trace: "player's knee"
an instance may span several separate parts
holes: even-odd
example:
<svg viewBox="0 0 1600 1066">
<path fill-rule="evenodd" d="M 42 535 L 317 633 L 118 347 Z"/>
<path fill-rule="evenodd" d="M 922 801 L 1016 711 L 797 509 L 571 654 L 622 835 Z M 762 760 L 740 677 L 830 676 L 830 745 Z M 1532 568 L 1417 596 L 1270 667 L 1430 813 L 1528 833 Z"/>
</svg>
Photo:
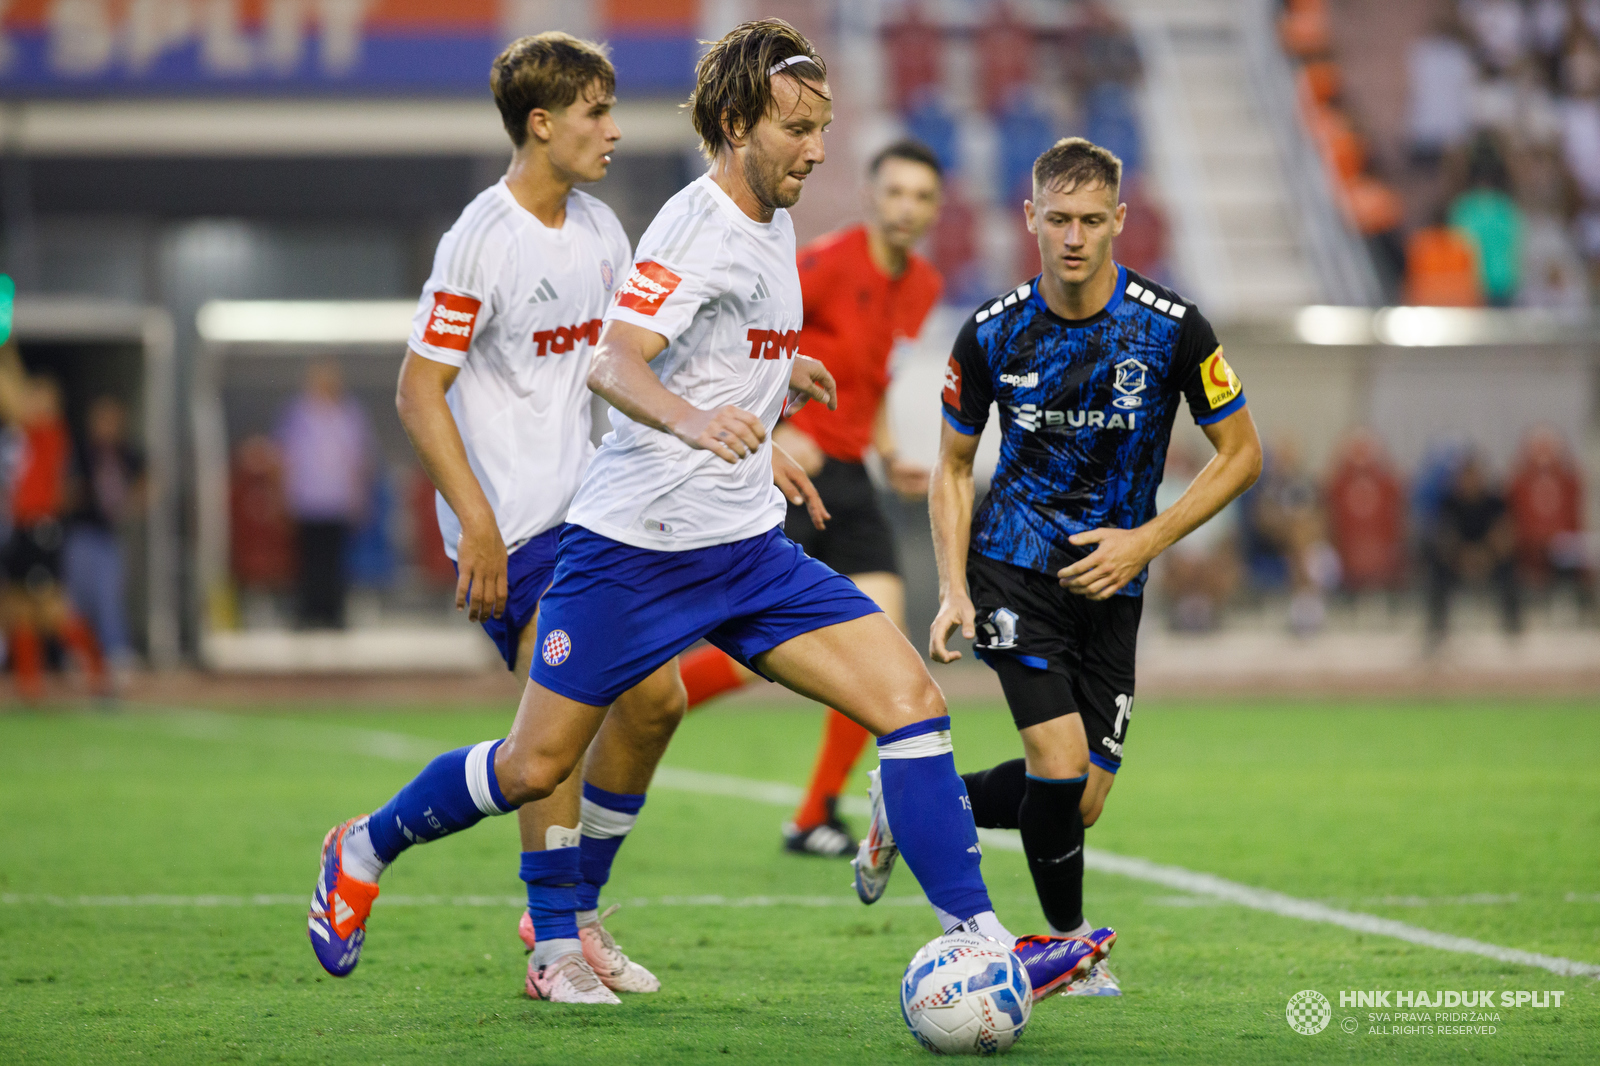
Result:
<svg viewBox="0 0 1600 1066">
<path fill-rule="evenodd" d="M 629 723 L 635 735 L 655 741 L 660 741 L 671 737 L 687 711 L 687 697 L 681 685 L 673 691 L 660 694 L 630 711 Z"/>
<path fill-rule="evenodd" d="M 942 692 L 936 683 L 925 672 L 922 681 L 908 697 L 907 704 L 911 715 L 910 722 L 922 721 L 947 715 L 948 708 Z"/>
<path fill-rule="evenodd" d="M 638 738 L 656 741 L 670 738 L 686 713 L 688 706 L 686 688 L 675 672 L 671 677 L 630 693 L 613 706 L 612 713 L 617 715 L 626 723 L 628 730 Z"/>
<path fill-rule="evenodd" d="M 497 781 L 506 800 L 514 807 L 546 798 L 565 780 L 573 766 L 543 753 L 525 753 L 512 749 L 508 741 L 496 754 L 495 770 Z"/>
</svg>

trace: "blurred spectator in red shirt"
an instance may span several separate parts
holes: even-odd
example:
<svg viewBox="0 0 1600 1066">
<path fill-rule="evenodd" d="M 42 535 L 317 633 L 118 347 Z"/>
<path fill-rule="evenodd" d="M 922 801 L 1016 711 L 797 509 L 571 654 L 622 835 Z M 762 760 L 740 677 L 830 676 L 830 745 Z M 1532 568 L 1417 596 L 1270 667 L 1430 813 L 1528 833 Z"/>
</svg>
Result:
<svg viewBox="0 0 1600 1066">
<path fill-rule="evenodd" d="M 108 694 L 107 678 L 98 643 L 89 627 L 73 612 L 61 590 L 60 582 L 71 447 L 56 381 L 39 375 L 18 381 L 20 362 L 11 354 L 0 372 L 12 377 L 14 386 L 5 390 L 9 402 L 0 415 L 12 423 L 23 444 L 10 488 L 11 532 L 0 555 L 7 584 L 3 601 L 10 657 L 18 688 L 24 698 L 35 699 L 43 694 L 43 637 L 53 636 L 77 655 L 97 693 Z"/>
<path fill-rule="evenodd" d="M 1522 577 L 1531 587 L 1542 588 L 1560 580 L 1574 584 L 1582 609 L 1591 607 L 1591 567 L 1584 535 L 1583 480 L 1561 437 L 1549 428 L 1532 431 L 1525 440 L 1509 482 L 1507 495 L 1514 525 L 1516 554 Z"/>
<path fill-rule="evenodd" d="M 281 591 L 289 586 L 294 576 L 293 528 L 284 497 L 282 459 L 275 441 L 263 435 L 254 435 L 240 442 L 234 449 L 229 472 L 230 508 L 230 560 L 232 576 L 242 588 L 260 591 Z"/>
<path fill-rule="evenodd" d="M 1364 428 L 1351 434 L 1335 457 L 1325 491 L 1330 539 L 1339 557 L 1342 586 L 1349 591 L 1394 590 L 1403 585 L 1405 574 L 1405 523 L 1406 499 L 1404 486 L 1379 437 Z"/>
</svg>

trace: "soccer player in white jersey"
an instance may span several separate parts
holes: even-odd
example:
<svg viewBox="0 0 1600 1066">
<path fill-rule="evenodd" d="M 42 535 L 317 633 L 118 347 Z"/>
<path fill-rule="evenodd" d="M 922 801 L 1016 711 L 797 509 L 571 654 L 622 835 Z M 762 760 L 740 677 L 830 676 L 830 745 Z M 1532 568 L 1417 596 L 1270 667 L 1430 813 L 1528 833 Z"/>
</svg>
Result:
<svg viewBox="0 0 1600 1066">
<path fill-rule="evenodd" d="M 711 170 L 671 199 L 642 238 L 636 264 L 607 313 L 589 385 L 613 405 L 612 424 L 569 510 L 552 585 L 540 602 L 533 669 L 509 737 L 442 755 L 376 815 L 402 828 L 388 847 L 419 843 L 551 794 L 575 767 L 601 726 L 624 733 L 632 722 L 605 709 L 702 636 L 765 676 L 839 710 L 878 736 L 880 802 L 894 839 L 946 929 L 967 928 L 1015 950 L 1031 974 L 1036 998 L 1050 994 L 1103 956 L 1115 934 L 1077 938 L 1013 937 L 996 918 L 982 878 L 976 831 L 954 763 L 945 703 L 919 655 L 868 596 L 783 536 L 784 497 L 772 487 L 770 430 L 788 403 L 814 398 L 834 405 L 833 380 L 822 365 L 795 352 L 802 308 L 789 207 L 798 201 L 807 173 L 824 159 L 823 132 L 833 114 L 824 65 L 803 36 L 779 19 L 743 23 L 714 45 L 699 62 L 691 108 Z M 349 842 L 325 849 L 321 887 L 344 888 Z M 359 952 L 365 914 L 329 929 L 336 944 Z"/>
<path fill-rule="evenodd" d="M 509 668 L 526 676 L 532 656 L 533 619 L 554 567 L 557 539 L 573 495 L 593 453 L 587 374 L 600 323 L 617 281 L 631 269 L 630 243 L 611 209 L 573 186 L 602 179 L 620 132 L 610 114 L 614 96 L 614 69 L 599 47 L 553 31 L 516 40 L 494 63 L 491 87 L 516 151 L 506 176 L 472 201 L 441 241 L 418 308 L 396 396 L 400 417 L 438 492 L 437 510 L 444 546 L 459 569 L 457 600 L 494 640 Z M 596 903 L 613 859 L 640 809 L 654 766 L 683 713 L 684 697 L 675 670 L 663 667 L 617 698 L 613 714 L 628 721 L 628 745 L 617 748 L 618 730 L 601 730 L 592 773 L 571 775 L 551 797 L 521 807 L 522 873 L 530 899 L 520 930 L 533 951 L 525 987 L 531 997 L 566 1002 L 618 1002 L 615 991 L 652 992 L 660 987 L 653 975 L 623 954 L 600 921 Z M 360 840 L 352 850 L 383 860 L 385 839 L 404 831 L 382 817 L 374 829 L 363 819 L 345 828 Z M 313 914 L 310 937 L 325 965 L 342 976 L 356 961 L 325 936 L 331 920 Z M 331 887 L 313 906 L 325 913 L 340 894 Z M 369 861 L 362 881 L 374 882 L 381 868 Z"/>
</svg>

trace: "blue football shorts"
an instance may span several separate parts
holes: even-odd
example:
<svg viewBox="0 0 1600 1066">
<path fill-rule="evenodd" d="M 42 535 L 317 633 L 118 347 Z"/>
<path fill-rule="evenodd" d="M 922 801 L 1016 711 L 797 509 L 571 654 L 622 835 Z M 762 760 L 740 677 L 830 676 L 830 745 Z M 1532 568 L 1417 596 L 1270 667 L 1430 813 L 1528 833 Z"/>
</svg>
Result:
<svg viewBox="0 0 1600 1066">
<path fill-rule="evenodd" d="M 675 552 L 650 550 L 624 544 L 579 526 L 568 525 L 562 533 L 554 581 L 540 603 L 537 649 L 530 676 L 542 686 L 585 705 L 606 706 L 702 637 L 754 671 L 752 659 L 796 636 L 880 611 L 851 581 L 809 556 L 777 527 L 761 535 L 726 544 Z"/>
<path fill-rule="evenodd" d="M 549 586 L 556 567 L 557 549 L 562 526 L 556 526 L 531 538 L 508 555 L 508 595 L 505 610 L 499 618 L 491 617 L 481 623 L 484 630 L 495 643 L 509 670 L 514 670 L 519 635 L 537 610 L 541 596 Z"/>
</svg>

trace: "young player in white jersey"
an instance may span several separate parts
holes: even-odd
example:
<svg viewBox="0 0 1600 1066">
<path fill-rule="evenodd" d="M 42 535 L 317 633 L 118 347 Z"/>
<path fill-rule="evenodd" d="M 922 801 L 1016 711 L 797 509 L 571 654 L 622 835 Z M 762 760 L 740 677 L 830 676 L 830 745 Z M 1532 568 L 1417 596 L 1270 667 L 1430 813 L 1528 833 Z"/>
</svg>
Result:
<svg viewBox="0 0 1600 1066">
<path fill-rule="evenodd" d="M 445 550 L 458 565 L 457 603 L 493 637 L 509 668 L 526 674 L 532 654 L 533 616 L 552 573 L 560 527 L 593 451 L 587 377 L 600 323 L 617 281 L 631 269 L 630 244 L 611 209 L 572 186 L 602 178 L 620 131 L 610 116 L 615 75 L 602 51 L 563 33 L 546 33 L 516 41 L 495 61 L 493 91 L 516 151 L 505 178 L 476 197 L 441 241 L 417 311 L 396 403 L 419 457 L 439 490 L 437 509 Z M 614 991 L 650 992 L 660 988 L 652 974 L 626 957 L 601 923 L 596 903 L 613 857 L 636 817 L 656 762 L 683 712 L 683 694 L 674 671 L 663 668 L 617 698 L 614 714 L 629 721 L 629 747 L 615 753 L 615 730 L 601 732 L 593 774 L 573 774 L 553 795 L 521 807 L 522 863 L 529 901 L 520 930 L 533 951 L 525 987 L 532 997 L 567 1002 L 618 1002 Z M 311 938 L 329 971 L 342 975 L 355 963 L 325 935 L 338 919 L 312 913 Z M 357 839 L 351 854 L 367 850 L 382 863 L 385 839 L 403 831 L 381 818 L 347 827 Z M 334 883 L 314 906 L 327 913 L 340 896 Z"/>
<path fill-rule="evenodd" d="M 1013 937 L 996 918 L 979 870 L 977 835 L 954 764 L 944 701 L 918 654 L 868 597 L 782 535 L 785 502 L 771 486 L 769 431 L 789 401 L 808 396 L 834 404 L 832 378 L 820 364 L 795 352 L 801 306 L 792 227 L 785 209 L 797 201 L 807 173 L 823 159 L 822 133 L 832 113 L 824 66 L 804 37 L 779 19 L 742 24 L 711 47 L 698 66 L 693 118 L 711 164 L 710 173 L 671 199 L 641 241 L 637 264 L 607 314 L 589 385 L 616 408 L 612 425 L 570 509 L 552 584 L 539 604 L 537 656 L 510 737 L 442 755 L 380 812 L 427 840 L 548 795 L 571 773 L 598 730 L 631 727 L 605 708 L 702 636 L 764 675 L 846 713 L 877 736 L 881 762 L 874 830 L 883 848 L 899 846 L 946 929 L 965 927 L 1017 951 L 1042 998 L 1102 957 L 1116 935 L 1108 929 L 1080 938 Z M 324 881 L 344 882 L 340 848 L 329 850 Z M 358 949 L 364 922 L 355 920 L 335 934 Z"/>
</svg>

